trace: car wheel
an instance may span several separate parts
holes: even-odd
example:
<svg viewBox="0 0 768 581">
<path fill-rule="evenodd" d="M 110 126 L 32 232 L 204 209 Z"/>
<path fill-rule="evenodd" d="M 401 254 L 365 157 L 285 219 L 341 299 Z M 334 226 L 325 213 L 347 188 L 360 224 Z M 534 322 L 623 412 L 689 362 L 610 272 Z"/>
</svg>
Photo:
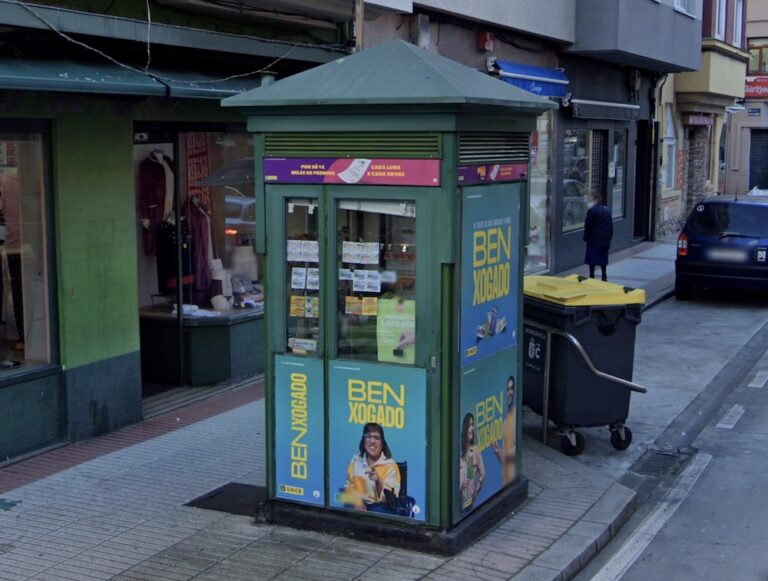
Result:
<svg viewBox="0 0 768 581">
<path fill-rule="evenodd" d="M 680 281 L 678 278 L 675 282 L 675 299 L 683 301 L 692 299 L 693 292 L 693 288 L 691 284 Z"/>
</svg>

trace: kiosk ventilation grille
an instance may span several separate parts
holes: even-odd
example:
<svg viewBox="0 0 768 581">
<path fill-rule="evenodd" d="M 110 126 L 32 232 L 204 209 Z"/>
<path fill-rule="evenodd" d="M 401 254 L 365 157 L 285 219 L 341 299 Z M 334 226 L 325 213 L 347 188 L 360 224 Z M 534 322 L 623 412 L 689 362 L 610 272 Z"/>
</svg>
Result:
<svg viewBox="0 0 768 581">
<path fill-rule="evenodd" d="M 362 157 L 392 159 L 437 159 L 442 158 L 441 135 L 437 133 L 371 133 L 340 133 L 290 133 L 266 134 L 264 138 L 265 157 L 327 157 L 334 158 L 353 157 L 357 158 Z"/>
<path fill-rule="evenodd" d="M 528 163 L 530 155 L 529 133 L 472 133 L 459 135 L 459 164 L 466 164 L 500 162 L 507 162 Z"/>
</svg>

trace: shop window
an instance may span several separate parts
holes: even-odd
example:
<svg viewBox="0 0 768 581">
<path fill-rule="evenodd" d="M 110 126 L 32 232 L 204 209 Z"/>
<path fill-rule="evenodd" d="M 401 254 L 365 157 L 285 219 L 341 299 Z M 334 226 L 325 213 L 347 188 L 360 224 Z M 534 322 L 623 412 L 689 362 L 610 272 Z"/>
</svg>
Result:
<svg viewBox="0 0 768 581">
<path fill-rule="evenodd" d="M 628 132 L 625 130 L 618 130 L 614 132 L 614 140 L 612 150 L 612 156 L 609 166 L 609 183 L 611 186 L 611 208 L 613 218 L 620 218 L 625 217 L 626 213 L 625 205 L 626 173 L 627 146 Z"/>
<path fill-rule="evenodd" d="M 768 74 L 768 38 L 752 38 L 748 40 L 748 46 L 750 55 L 748 75 L 763 75 Z"/>
<path fill-rule="evenodd" d="M 599 157 L 595 159 L 593 132 L 579 129 L 566 129 L 563 145 L 563 172 L 562 207 L 563 216 L 562 223 L 563 232 L 569 232 L 584 227 L 584 219 L 587 215 L 587 197 L 589 193 L 599 186 L 593 182 L 600 177 L 595 174 L 595 165 L 599 165 Z"/>
<path fill-rule="evenodd" d="M 316 354 L 320 348 L 320 253 L 318 237 L 318 216 L 317 201 L 313 199 L 287 199 L 285 210 L 286 253 L 287 319 L 287 352 L 299 355 L 307 355 Z"/>
<path fill-rule="evenodd" d="M 139 303 L 142 309 L 172 312 L 177 301 L 178 265 L 180 261 L 184 316 L 193 317 L 227 316 L 246 309 L 262 312 L 263 299 L 258 259 L 253 246 L 255 234 L 255 200 L 252 179 L 242 179 L 244 164 L 252 164 L 253 145 L 248 135 L 208 132 L 161 134 L 141 133 L 134 148 L 139 237 Z M 175 199 L 180 199 L 181 233 L 180 244 L 177 238 Z M 179 159 L 173 159 L 177 151 Z M 220 178 L 210 182 L 213 176 Z"/>
<path fill-rule="evenodd" d="M 0 134 L 0 199 L 2 210 L 0 218 L 0 266 L 2 273 L 0 286 L 0 373 L 8 373 L 18 369 L 28 369 L 51 362 L 49 291 L 45 199 L 45 175 L 42 136 L 37 134 Z"/>
<path fill-rule="evenodd" d="M 415 361 L 416 317 L 416 204 L 411 201 L 351 201 L 340 201 L 337 213 L 337 252 L 338 280 L 337 291 L 338 357 L 412 365 Z"/>
<path fill-rule="evenodd" d="M 537 130 L 532 135 L 529 188 L 530 192 L 529 223 L 530 228 L 526 250 L 525 270 L 526 274 L 542 271 L 548 269 L 549 251 L 549 217 L 548 213 L 549 203 L 548 194 L 550 190 L 549 183 L 552 113 L 548 112 L 537 119 Z"/>
</svg>

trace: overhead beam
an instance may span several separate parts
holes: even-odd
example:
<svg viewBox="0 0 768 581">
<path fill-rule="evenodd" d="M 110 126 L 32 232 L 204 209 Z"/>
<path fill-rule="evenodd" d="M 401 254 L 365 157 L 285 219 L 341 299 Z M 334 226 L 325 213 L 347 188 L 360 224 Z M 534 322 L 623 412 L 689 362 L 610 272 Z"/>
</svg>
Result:
<svg viewBox="0 0 768 581">
<path fill-rule="evenodd" d="M 291 51 L 286 60 L 322 63 L 338 59 L 346 53 L 340 48 L 322 47 L 260 38 L 157 23 L 152 22 L 151 39 L 152 44 L 195 49 L 208 48 L 220 52 L 276 59 Z M 61 8 L 31 4 L 30 8 L 58 30 L 69 35 L 81 35 L 122 40 L 140 43 L 146 43 L 147 25 L 146 21 Z M 43 30 L 51 30 L 48 25 L 14 0 L 0 0 L 0 26 L 7 26 Z"/>
</svg>

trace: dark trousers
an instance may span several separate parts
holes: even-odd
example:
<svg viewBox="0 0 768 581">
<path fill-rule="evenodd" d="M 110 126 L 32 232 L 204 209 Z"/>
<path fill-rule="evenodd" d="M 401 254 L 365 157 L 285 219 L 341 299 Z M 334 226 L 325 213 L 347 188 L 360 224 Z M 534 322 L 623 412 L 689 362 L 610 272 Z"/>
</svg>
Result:
<svg viewBox="0 0 768 581">
<path fill-rule="evenodd" d="M 6 256 L 8 265 L 15 321 L 19 337 L 19 341 L 25 341 L 23 307 L 23 303 L 21 255 L 17 253 L 8 253 Z"/>
<path fill-rule="evenodd" d="M 607 265 L 599 265 L 601 270 L 601 278 L 603 281 L 607 281 Z M 595 275 L 595 265 L 590 264 L 589 267 L 589 277 L 594 279 Z"/>
</svg>

